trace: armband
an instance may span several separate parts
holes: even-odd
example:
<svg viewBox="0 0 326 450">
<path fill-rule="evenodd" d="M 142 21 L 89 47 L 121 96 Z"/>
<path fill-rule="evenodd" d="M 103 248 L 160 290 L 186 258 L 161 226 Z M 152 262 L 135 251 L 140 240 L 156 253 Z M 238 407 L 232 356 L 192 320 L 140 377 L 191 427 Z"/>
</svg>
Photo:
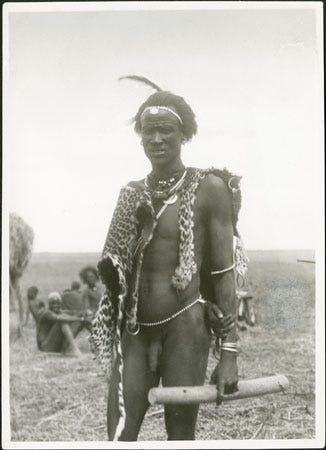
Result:
<svg viewBox="0 0 326 450">
<path fill-rule="evenodd" d="M 211 272 L 211 275 L 215 275 L 227 272 L 227 271 L 231 270 L 235 267 L 235 263 L 234 262 L 231 266 L 225 269 L 214 271 Z"/>
</svg>

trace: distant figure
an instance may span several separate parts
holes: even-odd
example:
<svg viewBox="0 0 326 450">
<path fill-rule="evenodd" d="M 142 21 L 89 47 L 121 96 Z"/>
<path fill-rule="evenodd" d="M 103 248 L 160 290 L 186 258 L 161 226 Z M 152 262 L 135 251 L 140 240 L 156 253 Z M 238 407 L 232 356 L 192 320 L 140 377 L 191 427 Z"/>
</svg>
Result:
<svg viewBox="0 0 326 450">
<path fill-rule="evenodd" d="M 72 284 L 70 289 L 65 289 L 62 294 L 62 297 L 63 309 L 77 314 L 85 310 L 85 303 L 83 298 L 82 293 L 80 290 L 80 283 L 75 281 Z"/>
<path fill-rule="evenodd" d="M 35 286 L 31 286 L 27 291 L 27 298 L 28 306 L 27 310 L 26 315 L 25 325 L 27 325 L 29 319 L 30 313 L 31 313 L 36 323 L 38 315 L 40 311 L 40 310 L 45 308 L 45 304 L 44 301 L 38 299 L 39 289 Z"/>
<path fill-rule="evenodd" d="M 78 321 L 70 323 L 70 327 L 72 331 L 78 334 L 84 327 L 90 331 L 91 331 L 91 321 L 93 317 L 93 313 L 86 302 L 83 294 L 80 289 L 80 284 L 77 280 L 71 283 L 71 288 L 64 291 L 62 295 L 62 304 L 64 312 L 70 315 L 74 315 L 86 318 L 85 322 Z"/>
<path fill-rule="evenodd" d="M 48 303 L 49 307 L 42 310 L 38 313 L 37 320 L 37 341 L 38 347 L 41 351 L 50 352 L 61 352 L 67 356 L 73 356 L 80 357 L 81 353 L 76 344 L 74 339 L 80 330 L 72 330 L 69 325 L 74 322 L 85 323 L 84 317 L 79 317 L 62 312 L 62 300 L 60 294 L 55 291 L 48 296 Z"/>
<path fill-rule="evenodd" d="M 85 266 L 81 271 L 79 275 L 85 286 L 82 292 L 83 297 L 86 310 L 89 309 L 95 314 L 98 308 L 100 300 L 102 296 L 102 291 L 100 286 L 98 282 L 99 278 L 96 268 L 93 266 Z"/>
<path fill-rule="evenodd" d="M 71 290 L 74 291 L 78 291 L 79 293 L 81 285 L 80 284 L 78 281 L 73 281 L 71 285 Z"/>
<path fill-rule="evenodd" d="M 242 288 L 236 288 L 236 294 L 238 301 L 238 321 L 243 321 L 244 320 L 248 325 L 253 326 L 255 325 L 256 321 L 254 309 L 252 304 L 253 296 L 248 275 Z M 239 329 L 247 329 L 244 327 L 239 324 Z"/>
</svg>

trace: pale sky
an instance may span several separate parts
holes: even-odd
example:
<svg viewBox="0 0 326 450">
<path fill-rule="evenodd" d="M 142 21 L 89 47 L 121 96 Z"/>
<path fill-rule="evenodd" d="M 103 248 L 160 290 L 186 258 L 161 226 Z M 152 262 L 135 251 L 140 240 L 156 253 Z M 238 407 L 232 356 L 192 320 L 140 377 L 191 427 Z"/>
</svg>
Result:
<svg viewBox="0 0 326 450">
<path fill-rule="evenodd" d="M 162 87 L 184 97 L 194 110 L 198 123 L 198 135 L 183 150 L 183 161 L 190 166 L 226 168 L 242 176 L 243 207 L 240 213 L 239 230 L 248 249 L 294 249 L 315 248 L 315 181 L 323 169 L 321 138 L 323 127 L 321 112 L 321 53 L 316 41 L 316 11 L 309 8 L 309 2 L 306 9 L 252 9 L 197 11 L 186 10 L 178 11 L 16 12 L 9 13 L 9 63 L 7 70 L 5 125 L 6 184 L 8 191 L 9 211 L 16 211 L 33 227 L 35 234 L 34 251 L 101 251 L 120 187 L 130 180 L 144 177 L 150 169 L 137 136 L 128 122 L 140 105 L 153 91 L 149 88 L 130 81 L 117 82 L 120 76 L 134 74 L 146 76 Z"/>
</svg>

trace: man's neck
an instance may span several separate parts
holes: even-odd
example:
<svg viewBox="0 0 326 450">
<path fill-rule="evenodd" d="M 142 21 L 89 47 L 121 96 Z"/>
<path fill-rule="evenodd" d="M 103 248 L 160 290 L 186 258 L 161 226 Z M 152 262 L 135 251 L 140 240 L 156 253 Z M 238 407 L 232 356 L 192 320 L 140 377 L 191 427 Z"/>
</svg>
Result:
<svg viewBox="0 0 326 450">
<path fill-rule="evenodd" d="M 152 166 L 152 173 L 155 177 L 164 179 L 170 176 L 176 172 L 183 172 L 185 169 L 185 167 L 181 160 L 178 160 L 173 162 L 173 163 L 166 166 Z"/>
</svg>

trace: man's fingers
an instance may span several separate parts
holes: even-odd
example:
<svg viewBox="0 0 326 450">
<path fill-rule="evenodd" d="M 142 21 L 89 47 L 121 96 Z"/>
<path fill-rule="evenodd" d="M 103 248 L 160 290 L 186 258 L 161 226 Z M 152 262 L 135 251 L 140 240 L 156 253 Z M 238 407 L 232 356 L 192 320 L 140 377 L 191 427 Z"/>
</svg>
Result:
<svg viewBox="0 0 326 450">
<path fill-rule="evenodd" d="M 231 329 L 234 325 L 234 320 L 229 321 L 231 322 L 225 323 L 221 323 L 219 326 L 220 329 L 222 330 Z"/>
<path fill-rule="evenodd" d="M 234 392 L 236 392 L 238 390 L 237 386 L 237 382 L 232 382 L 234 383 L 226 383 L 225 386 L 225 393 L 226 395 L 231 394 Z"/>
<path fill-rule="evenodd" d="M 231 322 L 230 324 L 222 328 L 222 332 L 225 333 L 229 333 L 232 329 L 234 326 L 234 322 Z"/>
<path fill-rule="evenodd" d="M 230 323 L 235 321 L 235 320 L 234 316 L 230 315 L 226 316 L 222 318 L 218 318 L 217 316 L 210 314 L 208 314 L 208 320 L 213 324 L 223 327 L 226 325 L 230 324 Z"/>
<path fill-rule="evenodd" d="M 218 307 L 218 306 L 214 304 L 210 304 L 208 308 L 208 312 L 209 316 L 210 316 L 214 319 L 215 318 L 220 319 L 224 317 L 222 312 Z"/>
<path fill-rule="evenodd" d="M 223 319 L 221 319 L 221 322 L 230 323 L 228 322 L 233 321 L 235 320 L 235 316 L 231 314 L 226 315 L 228 316 L 223 317 Z"/>
</svg>

